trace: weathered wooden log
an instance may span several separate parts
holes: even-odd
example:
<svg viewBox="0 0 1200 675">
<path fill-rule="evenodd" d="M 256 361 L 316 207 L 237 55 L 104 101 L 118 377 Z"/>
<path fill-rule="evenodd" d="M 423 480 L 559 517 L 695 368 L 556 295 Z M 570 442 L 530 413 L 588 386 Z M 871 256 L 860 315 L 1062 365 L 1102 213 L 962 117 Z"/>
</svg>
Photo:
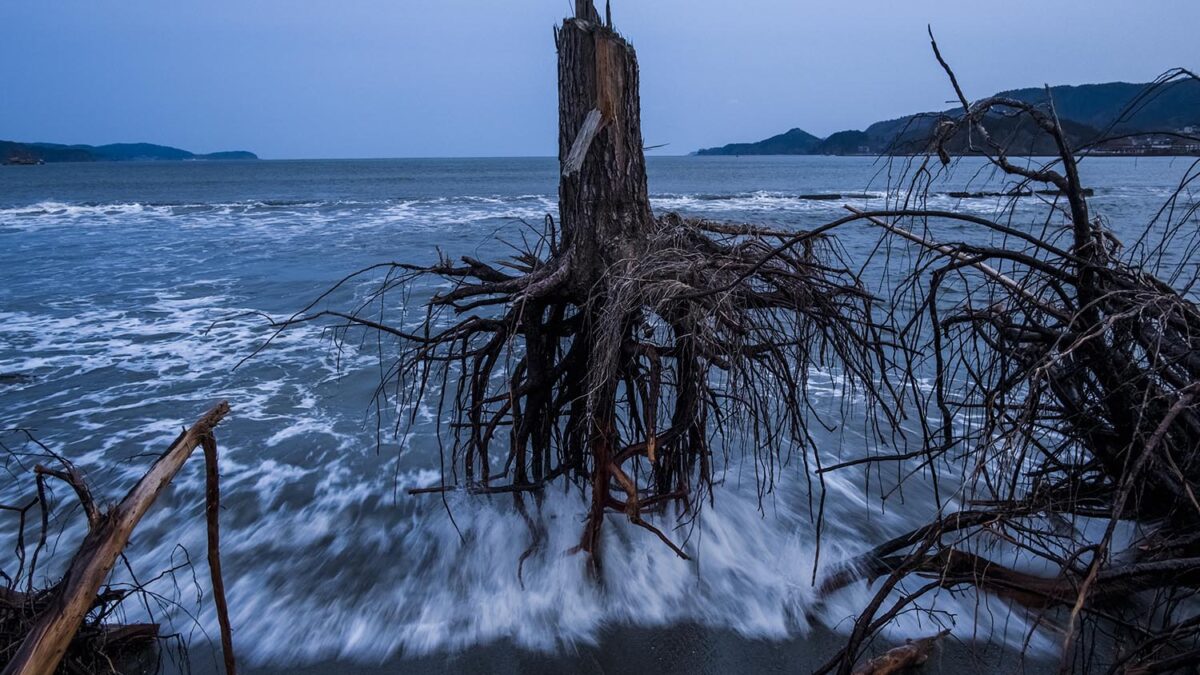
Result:
<svg viewBox="0 0 1200 675">
<path fill-rule="evenodd" d="M 892 675 L 909 671 L 925 664 L 931 655 L 935 646 L 950 631 L 944 630 L 933 636 L 909 641 L 905 644 L 892 649 L 877 657 L 868 661 L 853 671 L 853 675 Z"/>
<path fill-rule="evenodd" d="M 58 587 L 57 595 L 42 611 L 2 675 L 52 675 L 80 628 L 81 623 L 91 608 L 94 599 L 129 540 L 133 530 L 156 499 L 182 467 L 195 448 L 211 435 L 213 429 L 230 411 L 228 402 L 221 402 L 180 435 L 142 478 L 115 507 L 101 517 L 97 525 L 90 529 Z"/>
<path fill-rule="evenodd" d="M 160 638 L 160 628 L 158 624 L 150 623 L 105 626 L 98 630 L 91 631 L 87 634 L 81 634 L 76 639 L 77 644 L 80 640 L 86 640 L 87 645 L 83 648 L 94 651 L 100 651 L 108 655 L 128 649 L 138 649 Z"/>
</svg>

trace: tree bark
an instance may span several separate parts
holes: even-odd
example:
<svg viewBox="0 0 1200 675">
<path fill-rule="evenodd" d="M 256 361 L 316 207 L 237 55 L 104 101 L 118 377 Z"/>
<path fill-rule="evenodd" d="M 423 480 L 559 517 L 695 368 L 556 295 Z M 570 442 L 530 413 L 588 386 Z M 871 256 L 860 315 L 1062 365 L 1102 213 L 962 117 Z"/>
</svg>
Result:
<svg viewBox="0 0 1200 675">
<path fill-rule="evenodd" d="M 602 21 L 589 0 L 576 2 L 576 17 L 565 20 L 556 37 L 559 61 L 559 96 L 560 219 L 575 291 L 586 297 L 605 269 L 624 257 L 631 256 L 655 223 L 650 207 L 640 124 L 639 78 L 636 54 L 632 46 Z"/>
</svg>

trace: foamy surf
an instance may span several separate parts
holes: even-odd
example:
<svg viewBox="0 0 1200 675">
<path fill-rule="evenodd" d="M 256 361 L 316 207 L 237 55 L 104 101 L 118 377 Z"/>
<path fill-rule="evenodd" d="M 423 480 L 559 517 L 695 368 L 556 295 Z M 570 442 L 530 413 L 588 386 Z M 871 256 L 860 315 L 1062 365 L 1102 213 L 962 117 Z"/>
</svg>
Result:
<svg viewBox="0 0 1200 675">
<path fill-rule="evenodd" d="M 262 162 L 251 195 L 241 175 L 205 183 L 185 172 L 233 169 L 163 165 L 121 194 L 80 193 L 82 181 L 0 187 L 0 375 L 0 427 L 28 427 L 51 447 L 76 461 L 105 499 L 120 495 L 187 421 L 217 398 L 229 398 L 234 412 L 218 433 L 222 456 L 225 566 L 240 655 L 254 664 L 298 664 L 335 659 L 365 662 L 462 650 L 503 640 L 544 653 L 595 643 L 611 625 L 672 626 L 688 623 L 727 629 L 747 638 L 798 639 L 817 625 L 845 633 L 876 587 L 861 583 L 816 603 L 812 575 L 935 516 L 933 495 L 914 484 L 880 505 L 880 477 L 855 469 L 828 474 L 820 557 L 803 464 L 796 456 L 777 476 L 777 489 L 760 499 L 753 466 L 736 452 L 712 505 L 684 529 L 668 514 L 655 522 L 696 557 L 690 564 L 615 514 L 604 528 L 604 585 L 588 580 L 581 556 L 566 553 L 578 543 L 585 505 L 576 490 L 549 490 L 539 508 L 526 501 L 545 530 L 543 544 L 517 569 L 533 537 L 509 499 L 449 495 L 449 513 L 436 496 L 408 497 L 404 489 L 439 483 L 435 408 L 418 410 L 419 427 L 408 435 L 376 434 L 371 397 L 379 372 L 376 347 L 369 339 L 337 352 L 318 325 L 287 332 L 267 350 L 235 369 L 271 333 L 259 313 L 290 315 L 347 272 L 388 259 L 433 260 L 439 246 L 447 255 L 505 256 L 504 239 L 515 240 L 555 212 L 555 160 L 481 160 L 472 162 L 319 163 L 298 186 L 290 169 Z M 843 214 L 842 203 L 880 205 L 903 200 L 897 189 L 871 189 L 877 169 L 866 159 L 799 158 L 756 168 L 729 160 L 720 174 L 693 173 L 685 159 L 651 163 L 654 208 L 737 222 L 762 219 L 796 230 Z M 139 580 L 154 579 L 167 565 L 203 559 L 202 486 L 199 464 L 192 463 L 139 529 L 128 555 Z M 956 636 L 1053 651 L 1055 638 L 1032 628 L 1028 617 L 983 594 L 942 591 L 928 613 L 901 614 L 887 635 L 899 641 L 950 625 Z M 200 639 L 216 625 L 209 602 L 197 596 L 186 566 L 151 587 L 181 605 L 149 607 L 184 635 Z M 828 465 L 866 452 L 860 420 L 850 419 L 817 440 Z M 855 409 L 836 373 L 813 373 L 809 384 L 818 406 L 836 426 L 844 403 Z M 1096 162 L 1100 185 L 1122 185 L 1119 202 L 1127 211 L 1141 193 L 1149 214 L 1169 183 L 1128 186 L 1121 171 Z M 937 189 L 928 204 L 995 212 L 1000 198 L 954 199 L 949 192 L 1004 189 L 961 181 Z M 865 261 L 875 240 L 866 227 L 845 232 L 842 244 Z M 60 564 L 81 529 L 78 513 L 63 512 L 68 529 L 50 559 Z M 329 299 L 328 307 L 347 307 L 368 288 L 367 281 Z M 0 484 L 0 502 L 28 498 L 29 483 Z M 997 548 L 994 557 L 1020 567 L 1021 557 Z M 0 539 L 9 540 L 15 523 L 0 519 Z M 1143 159 L 1136 175 L 1144 182 L 1155 175 Z M 133 621 L 147 609 L 129 606 Z M 1044 208 L 1029 198 L 1019 208 Z"/>
</svg>

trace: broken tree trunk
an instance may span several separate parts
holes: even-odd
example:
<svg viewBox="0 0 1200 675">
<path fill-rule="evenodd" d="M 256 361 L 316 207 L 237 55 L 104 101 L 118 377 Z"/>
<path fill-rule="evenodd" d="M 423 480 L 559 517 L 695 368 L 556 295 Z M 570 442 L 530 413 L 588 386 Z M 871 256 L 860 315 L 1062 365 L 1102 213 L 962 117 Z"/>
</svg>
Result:
<svg viewBox="0 0 1200 675">
<path fill-rule="evenodd" d="M 608 268 L 623 259 L 633 258 L 656 224 L 650 208 L 640 120 L 639 81 L 637 57 L 632 46 L 610 27 L 602 24 L 590 1 L 577 3 L 576 18 L 566 20 L 557 34 L 559 78 L 560 212 L 564 243 L 569 252 L 573 286 L 585 297 Z"/>
<path fill-rule="evenodd" d="M 210 438 L 214 427 L 229 413 L 229 404 L 221 402 L 202 417 L 192 427 L 181 434 L 143 477 L 112 510 L 102 516 L 90 529 L 58 587 L 56 596 L 45 608 L 5 669 L 2 675 L 52 675 L 93 605 L 94 599 L 129 540 L 133 530 L 157 498 L 182 467 L 195 448 Z"/>
</svg>

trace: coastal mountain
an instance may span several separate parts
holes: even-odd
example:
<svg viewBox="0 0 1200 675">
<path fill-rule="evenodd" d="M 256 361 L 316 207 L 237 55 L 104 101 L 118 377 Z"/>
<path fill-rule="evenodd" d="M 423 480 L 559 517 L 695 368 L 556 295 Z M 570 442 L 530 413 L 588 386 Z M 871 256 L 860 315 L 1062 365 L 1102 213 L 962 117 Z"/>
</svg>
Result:
<svg viewBox="0 0 1200 675">
<path fill-rule="evenodd" d="M 259 158 L 249 151 L 232 151 L 198 154 L 172 147 L 145 143 L 121 143 L 98 146 L 84 145 L 68 145 L 36 142 L 28 143 L 0 140 L 0 163 L 36 163 L 165 160 L 171 161 L 190 160 L 254 160 Z"/>
<path fill-rule="evenodd" d="M 1052 89 L 1055 109 L 1062 118 L 1103 130 L 1107 128 L 1136 99 L 1135 111 L 1129 117 L 1129 122 L 1116 125 L 1116 131 L 1176 130 L 1188 126 L 1200 125 L 1200 80 L 1183 80 L 1159 89 L 1141 100 L 1137 100 L 1147 90 L 1148 84 L 1114 83 L 1056 87 Z M 1001 92 L 997 95 L 1036 104 L 1045 104 L 1047 100 L 1046 89 L 1038 87 Z"/>
<path fill-rule="evenodd" d="M 1055 109 L 1070 140 L 1078 147 L 1105 135 L 1138 134 L 1141 138 L 1104 144 L 1100 150 L 1122 154 L 1200 154 L 1200 144 L 1157 134 L 1156 132 L 1184 132 L 1194 136 L 1200 134 L 1200 81 L 1184 80 L 1160 88 L 1147 96 L 1142 96 L 1150 85 L 1119 82 L 1073 86 L 1058 86 L 1051 89 Z M 924 151 L 940 117 L 959 117 L 961 109 L 950 109 L 940 112 L 927 112 L 875 123 L 863 130 L 840 131 L 822 140 L 798 128 L 756 143 L 739 143 L 699 150 L 697 155 L 805 155 L 904 154 Z M 1054 150 L 1028 120 L 997 115 L 990 118 L 988 128 L 994 138 L 1001 139 L 1011 154 L 1045 154 Z M 995 95 L 1040 105 L 1049 104 L 1045 88 L 1028 88 L 1001 92 Z M 962 153 L 968 151 L 968 140 L 965 135 L 950 142 L 949 151 Z"/>
<path fill-rule="evenodd" d="M 701 150 L 698 154 L 817 154 L 812 151 L 822 143 L 821 139 L 798 128 L 794 128 L 787 132 L 772 137 L 756 143 L 742 143 L 730 144 L 721 148 L 722 152 L 711 152 L 707 150 Z"/>
</svg>

